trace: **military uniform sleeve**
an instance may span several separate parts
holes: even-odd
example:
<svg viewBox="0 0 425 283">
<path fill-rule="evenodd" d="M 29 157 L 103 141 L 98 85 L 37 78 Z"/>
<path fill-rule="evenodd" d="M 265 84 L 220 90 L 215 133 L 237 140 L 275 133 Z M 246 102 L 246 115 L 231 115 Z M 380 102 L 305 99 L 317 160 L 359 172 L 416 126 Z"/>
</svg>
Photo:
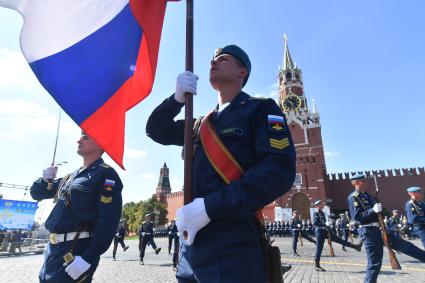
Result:
<svg viewBox="0 0 425 283">
<path fill-rule="evenodd" d="M 365 224 L 378 221 L 377 220 L 377 215 L 374 211 L 373 208 L 368 209 L 364 209 L 362 205 L 358 202 L 361 202 L 355 197 L 350 195 L 349 199 L 349 203 L 350 211 L 353 215 L 352 216 L 354 219 L 362 224 Z"/>
<path fill-rule="evenodd" d="M 49 199 L 54 198 L 55 195 L 59 185 L 62 179 L 57 179 L 53 181 L 53 188 L 50 190 L 47 189 L 48 185 L 49 184 L 42 179 L 44 178 L 38 178 L 32 185 L 30 189 L 30 193 L 32 198 L 35 200 L 39 201 L 45 199 Z"/>
<path fill-rule="evenodd" d="M 208 216 L 212 219 L 247 219 L 251 217 L 256 210 L 265 206 L 290 190 L 294 182 L 296 169 L 295 160 L 295 148 L 289 130 L 282 112 L 273 100 L 269 99 L 261 102 L 257 116 L 254 117 L 253 126 L 254 137 L 253 146 L 259 161 L 250 168 L 247 169 L 241 179 L 232 182 L 218 191 L 211 194 L 205 197 L 205 205 Z M 270 117 L 279 117 L 282 129 L 274 131 L 270 127 Z"/>
<path fill-rule="evenodd" d="M 316 211 L 313 216 L 313 222 L 314 226 L 319 227 L 323 226 L 322 225 L 321 221 L 320 220 L 319 214 Z"/>
<path fill-rule="evenodd" d="M 97 210 L 98 216 L 95 227 L 89 247 L 87 248 L 82 256 L 87 262 L 91 263 L 108 249 L 112 241 L 121 216 L 122 204 L 122 191 L 123 185 L 117 173 L 111 168 L 107 168 L 106 178 L 101 185 Z"/>
<path fill-rule="evenodd" d="M 146 132 L 149 137 L 156 142 L 165 145 L 177 145 L 182 146 L 184 143 L 184 120 L 174 121 L 174 118 L 179 114 L 184 104 L 175 101 L 174 94 L 168 98 L 161 103 L 152 113 L 148 119 L 146 127 Z"/>
<path fill-rule="evenodd" d="M 414 216 L 412 212 L 412 207 L 413 207 L 411 203 L 410 202 L 409 200 L 408 202 L 406 202 L 405 206 L 405 210 L 408 222 L 408 224 L 413 225 L 414 223 Z"/>
</svg>

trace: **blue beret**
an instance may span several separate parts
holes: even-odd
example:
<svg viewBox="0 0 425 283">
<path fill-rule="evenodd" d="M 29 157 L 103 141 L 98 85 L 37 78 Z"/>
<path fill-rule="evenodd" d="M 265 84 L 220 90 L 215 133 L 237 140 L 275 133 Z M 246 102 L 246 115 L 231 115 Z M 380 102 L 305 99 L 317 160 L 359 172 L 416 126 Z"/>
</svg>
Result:
<svg viewBox="0 0 425 283">
<path fill-rule="evenodd" d="M 351 180 L 356 180 L 365 179 L 365 175 L 363 174 L 357 174 L 353 175 L 350 179 Z"/>
<path fill-rule="evenodd" d="M 243 84 L 244 87 L 249 77 L 251 70 L 251 63 L 249 58 L 247 54 L 239 47 L 235 45 L 228 45 L 222 48 L 218 48 L 215 53 L 214 58 L 215 58 L 223 54 L 227 54 L 231 55 L 240 61 L 248 71 L 248 75 L 246 77 Z"/>
<path fill-rule="evenodd" d="M 320 204 L 321 203 L 323 202 L 320 200 L 316 200 L 313 204 L 313 206 L 316 206 Z"/>
<path fill-rule="evenodd" d="M 423 190 L 419 187 L 409 187 L 407 190 L 407 192 L 417 192 Z"/>
</svg>

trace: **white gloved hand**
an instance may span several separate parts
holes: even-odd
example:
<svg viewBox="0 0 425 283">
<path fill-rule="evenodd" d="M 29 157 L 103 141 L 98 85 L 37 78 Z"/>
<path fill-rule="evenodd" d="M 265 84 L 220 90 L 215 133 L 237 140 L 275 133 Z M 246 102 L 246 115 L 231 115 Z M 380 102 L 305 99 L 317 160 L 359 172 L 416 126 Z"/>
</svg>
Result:
<svg viewBox="0 0 425 283">
<path fill-rule="evenodd" d="M 301 225 L 302 224 L 297 224 L 297 228 L 298 226 L 300 229 Z"/>
<path fill-rule="evenodd" d="M 58 167 L 56 166 L 52 166 L 48 167 L 43 170 L 42 177 L 45 182 L 47 182 L 54 179 L 56 176 L 57 170 L 58 172 Z"/>
<path fill-rule="evenodd" d="M 76 280 L 85 272 L 90 268 L 91 264 L 87 263 L 82 257 L 78 256 L 76 256 L 74 260 L 72 262 L 65 270 L 72 279 Z"/>
<path fill-rule="evenodd" d="M 186 71 L 186 72 L 179 74 L 177 78 L 175 94 L 174 93 L 174 98 L 177 102 L 181 103 L 185 103 L 185 93 L 188 92 L 193 94 L 196 95 L 197 89 L 197 84 L 198 76 L 189 71 Z"/>
<path fill-rule="evenodd" d="M 375 203 L 375 205 L 373 207 L 373 211 L 376 213 L 378 213 L 382 212 L 382 204 L 380 203 Z"/>
<path fill-rule="evenodd" d="M 119 237 L 120 236 L 119 233 L 116 233 L 115 236 Z"/>
<path fill-rule="evenodd" d="M 400 224 L 398 224 L 398 227 L 402 227 L 402 225 Z"/>
<path fill-rule="evenodd" d="M 331 226 L 332 223 L 330 221 L 326 221 L 326 226 Z"/>
<path fill-rule="evenodd" d="M 207 225 L 211 220 L 208 216 L 206 212 L 204 200 L 203 198 L 196 198 L 192 202 L 177 210 L 177 218 L 176 223 L 178 230 L 182 232 L 187 231 L 187 239 L 183 238 L 183 242 L 185 245 L 189 245 L 193 244 L 196 235 L 198 231 Z"/>
<path fill-rule="evenodd" d="M 145 232 L 142 232 L 141 235 L 144 236 L 145 236 Z"/>
</svg>

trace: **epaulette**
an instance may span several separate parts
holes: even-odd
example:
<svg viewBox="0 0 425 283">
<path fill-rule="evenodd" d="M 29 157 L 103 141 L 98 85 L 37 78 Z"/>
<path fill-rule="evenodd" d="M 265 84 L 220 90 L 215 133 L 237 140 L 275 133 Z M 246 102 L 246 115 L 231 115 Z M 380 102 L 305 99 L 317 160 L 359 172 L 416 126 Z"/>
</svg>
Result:
<svg viewBox="0 0 425 283">
<path fill-rule="evenodd" d="M 408 203 L 412 204 L 414 202 L 411 198 L 411 201 L 410 199 Z"/>
<path fill-rule="evenodd" d="M 104 162 L 99 165 L 105 168 L 110 168 L 111 166 L 107 164 Z"/>
<path fill-rule="evenodd" d="M 359 195 L 358 191 L 355 191 L 353 194 L 354 197 L 357 197 Z"/>
</svg>

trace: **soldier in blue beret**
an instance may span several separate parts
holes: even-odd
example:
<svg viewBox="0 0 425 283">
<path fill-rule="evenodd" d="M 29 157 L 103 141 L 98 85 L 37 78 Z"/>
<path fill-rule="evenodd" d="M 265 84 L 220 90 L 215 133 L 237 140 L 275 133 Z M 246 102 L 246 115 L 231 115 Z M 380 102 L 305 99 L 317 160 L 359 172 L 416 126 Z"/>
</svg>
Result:
<svg viewBox="0 0 425 283">
<path fill-rule="evenodd" d="M 350 179 L 355 190 L 347 198 L 350 213 L 353 219 L 360 225 L 359 232 L 364 243 L 367 256 L 368 263 L 364 283 L 376 283 L 382 265 L 383 251 L 383 241 L 380 228 L 378 221 L 378 213 L 382 212 L 382 203 L 376 203 L 374 200 L 366 191 L 367 186 L 364 174 L 357 174 Z M 420 249 L 413 244 L 400 238 L 390 230 L 388 230 L 388 236 L 392 248 L 400 252 L 415 258 L 425 263 L 425 251 Z"/>
<path fill-rule="evenodd" d="M 315 228 L 316 245 L 315 260 L 315 271 L 327 271 L 320 266 L 320 262 L 321 254 L 323 249 L 324 241 L 330 236 L 332 241 L 351 248 L 356 250 L 360 252 L 361 250 L 361 245 L 357 245 L 343 240 L 330 232 L 331 228 L 331 222 L 328 220 L 326 220 L 326 217 L 323 211 L 324 203 L 320 200 L 318 200 L 313 203 L 313 206 L 317 209 L 313 215 L 313 224 Z"/>
<path fill-rule="evenodd" d="M 31 196 L 37 201 L 54 198 L 55 205 L 47 220 L 45 225 L 50 234 L 50 242 L 47 246 L 45 253 L 45 261 L 39 275 L 40 282 L 74 282 L 78 280 L 82 282 L 91 282 L 94 273 L 99 262 L 100 257 L 110 246 L 120 219 L 122 204 L 122 198 L 121 193 L 123 185 L 118 175 L 114 169 L 105 163 L 101 157 L 104 152 L 90 137 L 83 132 L 79 140 L 77 153 L 83 158 L 83 166 L 62 178 L 56 179 L 57 167 L 53 166 L 44 169 L 42 177 L 34 182 L 30 190 Z"/>
<path fill-rule="evenodd" d="M 151 214 L 146 214 L 145 216 L 145 220 L 140 226 L 138 230 L 139 238 L 139 243 L 140 261 L 140 265 L 144 265 L 144 258 L 146 247 L 149 243 L 154 250 L 156 254 L 157 255 L 161 250 L 161 248 L 156 246 L 156 244 L 154 240 L 154 225 L 152 221 L 151 220 Z"/>
<path fill-rule="evenodd" d="M 297 252 L 297 245 L 299 237 L 300 236 L 311 242 L 315 244 L 317 242 L 311 238 L 310 238 L 306 232 L 302 230 L 302 223 L 299 217 L 299 212 L 297 211 L 293 211 L 292 222 L 291 221 L 292 235 L 293 239 L 292 242 L 293 254 L 296 256 L 300 256 Z"/>
<path fill-rule="evenodd" d="M 420 238 L 425 249 L 425 204 L 423 201 L 422 189 L 419 187 L 411 187 L 407 189 L 407 191 L 411 199 L 405 203 L 405 209 L 409 225 L 413 227 L 413 233 Z"/>
<path fill-rule="evenodd" d="M 395 209 L 395 210 L 392 211 L 392 215 L 389 219 L 387 223 L 387 229 L 392 231 L 392 232 L 398 236 L 400 236 L 400 231 L 402 227 L 401 218 L 399 211 Z"/>
<path fill-rule="evenodd" d="M 176 276 L 179 282 L 223 282 L 239 282 L 262 283 L 266 282 L 265 258 L 263 253 L 261 236 L 255 214 L 260 209 L 291 189 L 295 176 L 295 148 L 284 115 L 274 99 L 255 98 L 242 91 L 251 72 L 251 63 L 247 54 L 237 45 L 229 45 L 217 50 L 211 61 L 209 81 L 218 94 L 218 104 L 207 118 L 196 120 L 194 124 L 193 183 L 193 202 L 178 210 L 176 223 L 179 231 L 187 233 L 187 238 L 182 237 L 181 258 Z M 174 120 L 184 105 L 186 92 L 196 94 L 198 77 L 189 71 L 178 76 L 175 93 L 155 109 L 149 118 L 146 128 L 148 136 L 157 142 L 166 145 L 184 145 L 184 120 Z M 226 170 L 218 172 L 207 156 L 208 152 L 200 140 L 198 124 L 207 123 L 213 127 L 220 140 L 237 163 L 242 174 L 242 178 L 229 182 L 224 178 Z M 278 227 L 272 223 L 272 231 Z"/>
<path fill-rule="evenodd" d="M 121 219 L 116 231 L 116 233 L 114 236 L 113 258 L 113 261 L 116 261 L 116 255 L 118 244 L 120 244 L 124 252 L 130 247 L 128 246 L 126 246 L 124 242 L 124 239 L 127 234 L 127 230 L 125 226 L 125 219 Z"/>
<path fill-rule="evenodd" d="M 344 214 L 340 214 L 340 218 L 338 222 L 338 230 L 340 231 L 341 237 L 344 241 L 348 242 L 349 232 L 349 222 L 345 214 L 343 213 Z M 344 244 L 342 247 L 342 250 L 346 251 L 345 246 Z"/>
</svg>

